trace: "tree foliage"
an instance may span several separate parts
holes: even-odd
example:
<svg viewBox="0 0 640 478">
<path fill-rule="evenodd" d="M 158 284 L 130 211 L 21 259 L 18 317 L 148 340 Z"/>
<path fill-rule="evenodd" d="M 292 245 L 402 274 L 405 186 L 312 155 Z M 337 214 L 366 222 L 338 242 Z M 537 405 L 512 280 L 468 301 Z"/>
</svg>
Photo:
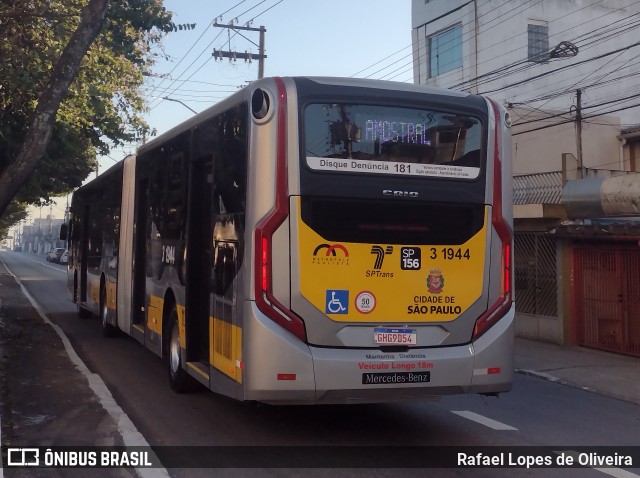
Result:
<svg viewBox="0 0 640 478">
<path fill-rule="evenodd" d="M 163 34 L 172 30 L 171 16 L 162 5 L 162 0 L 111 0 L 97 37 L 84 52 L 80 66 L 55 115 L 51 138 L 35 169 L 13 198 L 20 204 L 42 203 L 52 196 L 68 193 L 79 185 L 96 167 L 96 153 L 107 154 L 111 148 L 141 136 L 148 128 L 142 118 L 143 100 L 140 89 L 144 75 L 150 71 Z M 0 128 L 0 179 L 13 168 L 23 148 L 37 108 L 54 79 L 61 58 L 89 5 L 88 0 L 0 0 Z"/>
<path fill-rule="evenodd" d="M 16 202 L 12 202 L 7 208 L 4 213 L 0 219 L 0 241 L 7 236 L 10 231 L 10 228 L 21 220 L 26 219 L 28 214 L 26 208 L 22 205 Z"/>
</svg>

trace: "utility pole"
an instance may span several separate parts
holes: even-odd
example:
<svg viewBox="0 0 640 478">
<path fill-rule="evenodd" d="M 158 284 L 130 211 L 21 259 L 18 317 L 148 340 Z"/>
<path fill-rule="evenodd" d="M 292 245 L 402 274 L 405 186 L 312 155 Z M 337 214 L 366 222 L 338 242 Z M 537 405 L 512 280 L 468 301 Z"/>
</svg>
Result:
<svg viewBox="0 0 640 478">
<path fill-rule="evenodd" d="M 474 85 L 474 89 L 473 93 L 478 95 L 478 47 L 479 27 L 478 12 L 477 5 L 477 1 L 473 0 L 474 6 L 474 47 L 475 51 L 474 60 L 475 72 Z"/>
<path fill-rule="evenodd" d="M 576 103 L 576 135 L 577 157 L 577 165 L 579 174 L 578 175 L 580 179 L 584 178 L 583 158 L 582 149 L 582 126 L 581 103 L 581 99 L 582 93 L 581 89 L 577 89 Z"/>
<path fill-rule="evenodd" d="M 259 60 L 258 79 L 264 78 L 264 60 L 268 56 L 264 54 L 265 34 L 266 30 L 264 26 L 257 28 L 246 26 L 236 26 L 232 24 L 225 25 L 213 23 L 214 27 L 224 28 L 236 31 L 251 31 L 260 33 L 259 44 L 255 43 L 240 33 L 239 34 L 256 46 L 258 47 L 258 54 L 253 54 L 245 50 L 244 53 L 235 51 L 214 49 L 212 55 L 216 61 L 223 58 L 228 58 L 234 61 L 238 59 L 243 59 L 249 62 L 256 58 Z"/>
<path fill-rule="evenodd" d="M 259 33 L 260 31 L 259 40 L 259 56 L 258 54 L 259 62 L 258 79 L 264 78 L 264 59 L 267 56 L 264 54 L 265 34 L 266 30 L 264 26 L 260 26 Z"/>
</svg>

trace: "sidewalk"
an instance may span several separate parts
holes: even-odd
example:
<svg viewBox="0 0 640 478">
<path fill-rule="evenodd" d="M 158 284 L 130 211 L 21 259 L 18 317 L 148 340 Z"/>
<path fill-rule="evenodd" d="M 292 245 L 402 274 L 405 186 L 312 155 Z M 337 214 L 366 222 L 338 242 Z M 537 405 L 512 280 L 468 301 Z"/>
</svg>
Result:
<svg viewBox="0 0 640 478">
<path fill-rule="evenodd" d="M 99 400 L 91 388 L 87 378 L 73 363 L 56 331 L 42 319 L 24 294 L 20 286 L 0 261 L 0 400 L 1 440 L 3 446 L 12 447 L 47 446 L 120 446 L 124 445 L 118 425 Z M 44 468 L 31 469 L 27 468 L 4 469 L 4 476 L 12 478 L 51 476 L 51 471 Z M 136 476 L 130 469 L 107 469 L 100 472 L 102 476 L 121 478 Z M 58 471 L 56 476 L 85 476 L 77 470 L 66 469 Z"/>
<path fill-rule="evenodd" d="M 640 405 L 640 358 L 616 354 L 580 347 L 565 347 L 552 344 L 517 338 L 515 346 L 516 356 L 516 372 L 535 376 L 567 385 L 595 392 L 607 396 L 631 402 Z"/>
</svg>

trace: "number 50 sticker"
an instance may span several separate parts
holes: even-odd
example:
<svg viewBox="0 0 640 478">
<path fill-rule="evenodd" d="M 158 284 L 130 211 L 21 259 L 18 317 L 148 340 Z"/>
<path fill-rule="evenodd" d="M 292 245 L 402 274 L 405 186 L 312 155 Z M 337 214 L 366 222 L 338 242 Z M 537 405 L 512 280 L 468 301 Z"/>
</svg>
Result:
<svg viewBox="0 0 640 478">
<path fill-rule="evenodd" d="M 368 291 L 361 291 L 356 295 L 355 302 L 355 306 L 358 311 L 363 314 L 367 314 L 373 311 L 376 305 L 376 299 L 372 292 Z"/>
</svg>

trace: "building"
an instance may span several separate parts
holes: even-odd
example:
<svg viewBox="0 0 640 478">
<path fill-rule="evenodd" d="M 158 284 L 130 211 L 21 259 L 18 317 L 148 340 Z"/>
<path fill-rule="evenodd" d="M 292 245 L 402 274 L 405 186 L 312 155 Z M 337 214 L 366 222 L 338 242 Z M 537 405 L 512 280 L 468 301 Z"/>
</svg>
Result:
<svg viewBox="0 0 640 478">
<path fill-rule="evenodd" d="M 534 0 L 412 0 L 414 83 L 486 94 L 511 107 L 515 127 L 514 174 L 560 170 L 562 153 L 571 152 L 576 156 L 575 123 L 577 89 L 581 89 L 581 111 L 583 118 L 583 167 L 629 170 L 629 163 L 623 161 L 621 141 L 610 131 L 639 123 L 638 108 L 627 108 L 640 102 L 640 88 L 635 77 L 640 70 L 640 45 L 637 40 L 640 26 L 640 4 L 627 5 L 625 0 Z M 554 128 L 536 129 L 561 122 Z"/>
<path fill-rule="evenodd" d="M 490 96 L 509 107 L 513 120 L 513 150 L 517 329 L 518 335 L 559 343 L 573 343 L 640 356 L 640 217 L 640 152 L 640 84 L 636 81 L 640 70 L 640 4 L 621 0 L 412 0 L 413 74 L 415 83 L 458 89 Z"/>
<path fill-rule="evenodd" d="M 15 243 L 20 245 L 21 252 L 30 252 L 38 254 L 45 254 L 57 247 L 65 247 L 65 242 L 59 239 L 61 226 L 65 221 L 62 219 L 56 219 L 49 215 L 44 218 L 35 218 L 31 225 L 23 225 L 19 235 L 21 239 Z"/>
</svg>

